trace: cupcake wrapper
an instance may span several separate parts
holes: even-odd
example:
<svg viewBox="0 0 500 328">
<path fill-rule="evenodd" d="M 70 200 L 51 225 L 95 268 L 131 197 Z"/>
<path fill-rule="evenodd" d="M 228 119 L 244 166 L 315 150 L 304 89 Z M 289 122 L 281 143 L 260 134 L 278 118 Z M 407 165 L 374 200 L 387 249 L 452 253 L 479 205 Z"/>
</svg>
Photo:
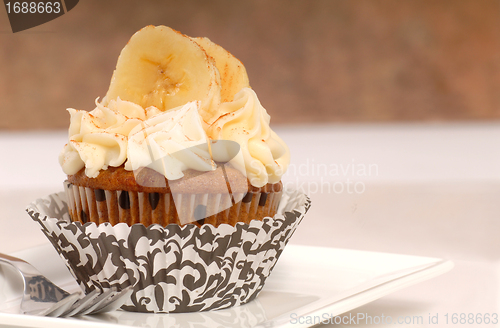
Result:
<svg viewBox="0 0 500 328">
<path fill-rule="evenodd" d="M 282 191 L 269 193 L 249 192 L 245 194 L 189 194 L 153 193 L 96 189 L 74 185 L 66 182 L 65 189 L 67 195 L 70 217 L 82 223 L 93 222 L 97 224 L 108 222 L 114 225 L 121 222 L 131 225 L 138 223 L 142 223 L 146 225 L 157 224 L 164 226 L 172 223 L 182 225 L 192 223 L 198 226 L 208 223 L 217 226 L 223 223 L 233 225 L 237 222 L 249 223 L 254 218 L 260 219 L 267 216 L 273 216 L 276 212 L 282 195 Z M 242 200 L 233 205 L 234 199 Z"/>
<path fill-rule="evenodd" d="M 202 311 L 226 308 L 251 301 L 258 295 L 288 241 L 310 207 L 310 201 L 307 196 L 298 192 L 284 191 L 277 213 L 273 218 L 267 217 L 261 221 L 253 220 L 248 223 L 237 222 L 235 226 L 221 224 L 218 228 L 208 223 L 199 227 L 193 224 L 182 226 L 171 224 L 165 227 L 154 223 L 148 227 L 142 224 L 128 225 L 124 223 L 113 225 L 106 223 L 98 225 L 92 222 L 84 224 L 70 221 L 66 199 L 64 193 L 50 195 L 47 199 L 40 199 L 29 205 L 27 209 L 29 215 L 42 226 L 42 230 L 62 257 L 82 288 L 87 292 L 93 289 L 122 288 L 133 284 L 135 290 L 122 309 L 130 311 L 165 313 Z"/>
</svg>

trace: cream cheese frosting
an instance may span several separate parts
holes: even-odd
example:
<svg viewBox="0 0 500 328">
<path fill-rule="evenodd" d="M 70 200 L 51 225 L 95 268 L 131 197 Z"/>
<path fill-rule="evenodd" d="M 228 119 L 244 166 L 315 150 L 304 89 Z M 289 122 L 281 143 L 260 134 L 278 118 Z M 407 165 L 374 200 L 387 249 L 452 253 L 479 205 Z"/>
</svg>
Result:
<svg viewBox="0 0 500 328">
<path fill-rule="evenodd" d="M 197 171 L 210 171 L 216 168 L 207 148 L 208 139 L 202 127 L 201 119 L 198 113 L 200 102 L 191 102 L 182 107 L 153 116 L 131 130 L 128 137 L 128 159 L 125 165 L 125 170 L 136 170 L 146 166 L 162 174 L 169 180 L 177 180 L 185 175 L 181 172 L 192 168 Z"/>
<path fill-rule="evenodd" d="M 231 140 L 239 145 L 244 160 L 230 162 L 245 175 L 253 186 L 261 187 L 269 183 L 278 183 L 289 165 L 290 157 L 288 146 L 269 128 L 270 117 L 253 90 L 249 88 L 243 88 L 235 96 L 233 101 L 221 104 L 217 113 L 218 117 L 212 125 L 204 129 L 199 113 L 200 103 L 195 101 L 164 112 L 153 106 L 145 109 L 134 103 L 118 99 L 111 100 L 106 107 L 96 100 L 96 108 L 89 112 L 82 110 L 68 109 L 71 116 L 69 132 L 69 141 L 60 153 L 59 160 L 64 172 L 69 175 L 74 174 L 85 167 L 85 174 L 91 178 L 97 177 L 100 170 L 105 170 L 110 166 L 116 167 L 124 164 L 126 170 L 136 170 L 142 167 L 149 167 L 164 175 L 167 179 L 174 180 L 181 178 L 185 170 L 209 171 L 217 168 L 214 162 L 228 162 L 234 154 L 231 143 L 215 141 L 220 140 Z M 209 139 L 212 139 L 211 154 L 208 145 Z"/>
<path fill-rule="evenodd" d="M 109 102 L 108 106 L 104 106 L 96 101 L 96 108 L 90 112 L 82 110 L 68 109 L 71 116 L 69 132 L 69 141 L 60 153 L 59 160 L 64 172 L 69 175 L 74 174 L 85 167 L 85 174 L 91 178 L 97 177 L 100 170 L 105 170 L 110 166 L 116 167 L 125 164 L 126 170 L 133 170 L 141 167 L 150 166 L 170 179 L 177 179 L 183 176 L 182 171 L 190 168 L 201 171 L 208 171 L 214 169 L 210 154 L 202 148 L 192 146 L 205 145 L 208 141 L 198 114 L 199 102 L 192 102 L 165 112 L 161 111 L 155 107 L 149 107 L 145 109 L 134 103 L 118 99 Z M 160 158 L 164 161 L 154 161 Z M 185 149 L 189 151 L 177 152 Z M 168 164 L 162 166 L 160 162 Z"/>
<path fill-rule="evenodd" d="M 278 183 L 285 172 L 290 162 L 290 153 L 287 146 L 276 134 L 270 127 L 270 117 L 265 109 L 261 104 L 255 92 L 250 88 L 246 87 L 241 89 L 235 96 L 233 101 L 221 104 L 218 113 L 220 116 L 207 130 L 208 136 L 213 139 L 231 140 L 236 142 L 240 145 L 244 159 L 247 177 L 252 185 L 256 187 L 261 187 L 268 183 Z M 215 154 L 214 159 L 218 161 Z"/>
</svg>

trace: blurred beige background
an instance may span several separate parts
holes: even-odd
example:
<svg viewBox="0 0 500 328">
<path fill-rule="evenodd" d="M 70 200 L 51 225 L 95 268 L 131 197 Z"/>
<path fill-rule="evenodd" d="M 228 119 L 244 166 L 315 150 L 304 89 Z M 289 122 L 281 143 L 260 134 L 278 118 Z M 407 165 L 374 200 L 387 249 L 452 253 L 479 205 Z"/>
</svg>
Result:
<svg viewBox="0 0 500 328">
<path fill-rule="evenodd" d="M 69 120 L 66 107 L 93 110 L 95 98 L 105 94 L 120 50 L 134 32 L 147 25 L 167 25 L 191 36 L 206 36 L 230 51 L 245 64 L 253 87 L 275 123 L 427 121 L 488 120 L 500 118 L 500 0 L 429 0 L 411 1 L 389 0 L 324 0 L 194 1 L 82 0 L 72 11 L 53 21 L 29 30 L 13 34 L 10 29 L 5 9 L 0 7 L 0 126 L 1 130 L 66 128 Z"/>
</svg>

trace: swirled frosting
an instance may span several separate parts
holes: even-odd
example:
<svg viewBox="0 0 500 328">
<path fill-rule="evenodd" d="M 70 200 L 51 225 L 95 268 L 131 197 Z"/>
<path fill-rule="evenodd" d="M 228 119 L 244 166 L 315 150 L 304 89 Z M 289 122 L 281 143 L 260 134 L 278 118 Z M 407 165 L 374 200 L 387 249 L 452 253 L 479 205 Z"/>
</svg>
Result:
<svg viewBox="0 0 500 328">
<path fill-rule="evenodd" d="M 257 187 L 261 187 L 268 183 L 278 183 L 285 172 L 290 162 L 290 154 L 287 145 L 269 128 L 270 117 L 265 109 L 261 104 L 255 92 L 249 88 L 242 88 L 235 96 L 233 101 L 220 104 L 219 112 L 219 117 L 207 130 L 207 134 L 210 138 L 215 139 L 231 140 L 236 142 L 240 145 L 244 158 L 247 177 L 252 185 Z M 218 161 L 217 155 L 214 152 L 214 160 Z"/>
<path fill-rule="evenodd" d="M 201 119 L 198 113 L 200 102 L 190 102 L 184 106 L 153 116 L 131 130 L 128 139 L 128 160 L 125 164 L 125 170 L 135 170 L 147 166 L 162 174 L 169 180 L 177 180 L 185 175 L 181 172 L 192 168 L 197 171 L 211 171 L 216 167 L 212 160 L 207 147 L 208 139 L 202 127 Z"/>
<path fill-rule="evenodd" d="M 148 166 L 163 174 L 169 179 L 177 179 L 183 176 L 182 171 L 190 168 L 200 171 L 206 171 L 213 170 L 214 166 L 209 153 L 202 148 L 192 146 L 206 145 L 207 139 L 198 114 L 199 102 L 192 102 L 165 112 L 161 111 L 155 107 L 149 107 L 145 109 L 134 103 L 118 99 L 109 102 L 108 106 L 104 106 L 96 101 L 96 108 L 90 112 L 82 110 L 68 109 L 71 116 L 69 132 L 69 141 L 60 153 L 59 160 L 64 172 L 69 175 L 74 174 L 85 167 L 85 172 L 88 177 L 96 178 L 100 170 L 106 170 L 108 166 L 116 167 L 125 163 L 125 169 L 132 170 L 142 167 Z M 162 161 L 154 161 L 161 157 Z"/>
<path fill-rule="evenodd" d="M 107 107 L 96 101 L 96 108 L 90 112 L 68 108 L 71 118 L 69 133 L 69 141 L 60 153 L 59 160 L 65 174 L 72 175 L 85 167 L 85 174 L 91 178 L 96 178 L 101 170 L 105 170 L 110 166 L 117 167 L 123 164 L 125 169 L 131 171 L 147 166 L 164 175 L 167 179 L 174 180 L 181 178 L 185 170 L 209 171 L 215 169 L 215 162 L 225 162 L 230 160 L 232 151 L 229 143 L 212 142 L 211 155 L 207 144 L 209 138 L 213 140 L 229 140 L 237 143 L 243 156 L 243 161 L 232 161 L 233 165 L 246 175 L 252 185 L 259 188 L 269 183 L 278 183 L 289 165 L 290 157 L 288 147 L 269 127 L 270 117 L 252 89 L 244 88 L 234 96 L 234 101 L 221 104 L 215 122 L 204 130 L 199 112 L 199 102 L 192 102 L 165 112 L 153 107 L 144 108 L 131 102 L 118 99 L 110 101 Z"/>
</svg>

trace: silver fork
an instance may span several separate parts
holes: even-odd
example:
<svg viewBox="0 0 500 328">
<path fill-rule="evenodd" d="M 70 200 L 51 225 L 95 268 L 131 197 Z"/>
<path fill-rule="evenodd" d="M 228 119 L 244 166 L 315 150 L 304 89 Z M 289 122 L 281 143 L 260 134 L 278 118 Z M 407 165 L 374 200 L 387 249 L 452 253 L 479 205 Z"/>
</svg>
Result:
<svg viewBox="0 0 500 328">
<path fill-rule="evenodd" d="M 24 314 L 43 316 L 62 317 L 101 313 L 115 310 L 122 306 L 133 290 L 131 286 L 119 291 L 113 288 L 104 291 L 94 290 L 82 298 L 80 298 L 81 293 L 74 293 L 70 294 L 53 283 L 32 266 L 24 260 L 0 253 L 0 264 L 5 263 L 13 266 L 23 279 L 24 289 L 20 307 Z"/>
</svg>

